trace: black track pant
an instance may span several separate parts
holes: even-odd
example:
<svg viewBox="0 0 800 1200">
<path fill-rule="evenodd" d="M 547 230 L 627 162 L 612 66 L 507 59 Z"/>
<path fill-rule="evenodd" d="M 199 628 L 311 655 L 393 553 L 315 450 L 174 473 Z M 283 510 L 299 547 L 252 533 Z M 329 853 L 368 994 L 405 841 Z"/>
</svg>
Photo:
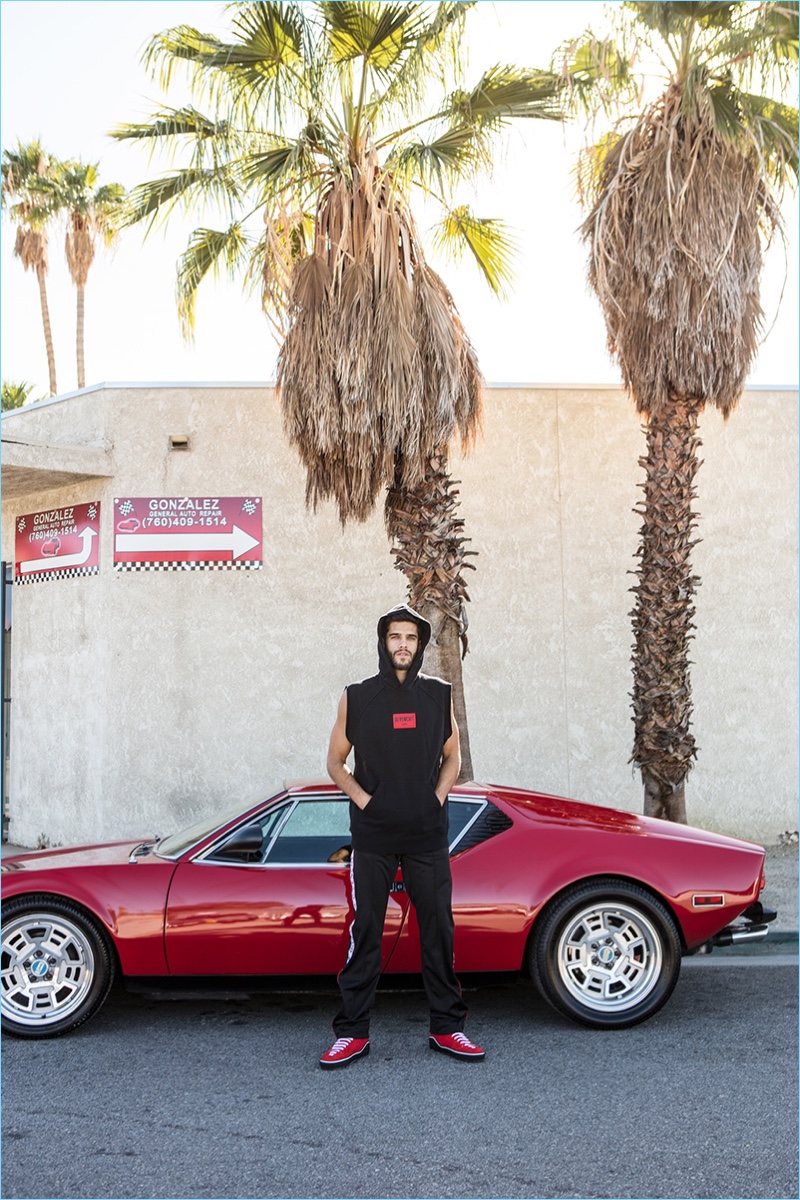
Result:
<svg viewBox="0 0 800 1200">
<path fill-rule="evenodd" d="M 462 1031 L 467 1012 L 453 964 L 452 884 L 449 851 L 445 850 L 424 854 L 382 855 L 354 850 L 351 865 L 354 909 L 348 958 L 338 978 L 343 1003 L 332 1024 L 337 1037 L 368 1037 L 371 1010 L 380 975 L 383 928 L 389 894 L 398 866 L 402 862 L 405 889 L 415 909 L 420 933 L 422 977 L 430 1009 L 430 1031 L 436 1035 Z"/>
</svg>

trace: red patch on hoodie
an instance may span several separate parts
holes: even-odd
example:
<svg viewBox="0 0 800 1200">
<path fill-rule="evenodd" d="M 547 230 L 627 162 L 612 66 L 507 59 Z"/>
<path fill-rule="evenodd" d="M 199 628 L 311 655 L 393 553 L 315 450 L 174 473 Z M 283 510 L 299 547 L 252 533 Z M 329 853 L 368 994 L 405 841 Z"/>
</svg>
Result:
<svg viewBox="0 0 800 1200">
<path fill-rule="evenodd" d="M 416 713 L 395 713 L 393 716 L 393 727 L 396 729 L 412 729 L 416 728 Z"/>
</svg>

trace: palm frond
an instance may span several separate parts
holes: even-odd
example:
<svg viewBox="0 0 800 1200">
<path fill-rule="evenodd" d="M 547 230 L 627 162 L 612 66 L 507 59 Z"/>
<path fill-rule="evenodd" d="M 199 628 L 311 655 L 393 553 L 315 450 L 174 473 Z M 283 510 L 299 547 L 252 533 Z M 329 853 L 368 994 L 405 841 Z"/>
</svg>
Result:
<svg viewBox="0 0 800 1200">
<path fill-rule="evenodd" d="M 197 291 L 204 278 L 210 274 L 217 278 L 224 269 L 231 278 L 244 262 L 251 242 L 238 222 L 234 222 L 227 230 L 221 231 L 205 228 L 199 228 L 193 232 L 186 250 L 179 259 L 177 278 L 178 312 L 183 334 L 189 339 L 194 335 L 195 313 Z"/>
<path fill-rule="evenodd" d="M 383 80 L 383 90 L 375 94 L 369 102 L 365 112 L 365 120 L 376 130 L 395 124 L 394 115 L 397 111 L 406 117 L 422 105 L 426 89 L 435 78 L 445 90 L 449 86 L 447 80 L 462 73 L 461 51 L 464 22 L 467 13 L 475 4 L 475 0 L 444 2 L 433 5 L 419 5 L 419 10 L 428 9 L 428 16 L 418 29 L 416 39 L 408 48 L 402 60 L 396 63 L 388 80 Z"/>
<path fill-rule="evenodd" d="M 730 24 L 732 15 L 740 5 L 736 0 L 681 0 L 670 2 L 649 2 L 645 0 L 627 0 L 622 7 L 633 14 L 641 25 L 660 34 L 663 39 L 680 36 L 687 23 L 693 23 L 702 28 L 727 28 Z"/>
<path fill-rule="evenodd" d="M 306 184 L 322 173 L 330 160 L 325 132 L 313 123 L 303 130 L 295 141 L 274 138 L 270 140 L 273 144 L 266 149 L 248 153 L 231 165 L 232 172 L 243 188 L 259 186 L 261 202 L 266 203 L 287 188 L 297 190 L 303 180 Z M 317 155 L 321 148 L 324 153 Z"/>
<path fill-rule="evenodd" d="M 175 65 L 182 62 L 189 65 L 192 85 L 198 92 L 218 101 L 229 98 L 234 115 L 237 111 L 251 116 L 260 104 L 277 115 L 307 94 L 303 72 L 303 56 L 305 21 L 301 5 L 259 2 L 242 6 L 233 24 L 240 40 L 225 42 L 185 25 L 166 30 L 154 37 L 145 50 L 144 61 L 165 90 L 170 86 Z"/>
<path fill-rule="evenodd" d="M 265 151 L 255 152 L 245 155 L 237 165 L 237 172 L 245 187 L 259 181 L 272 185 L 277 184 L 278 188 L 285 187 L 293 172 L 297 161 L 297 143 L 284 142 Z"/>
<path fill-rule="evenodd" d="M 798 31 L 798 7 L 796 3 L 763 3 L 755 5 L 744 5 L 743 19 L 734 32 L 733 45 L 722 47 L 727 62 L 736 70 L 737 78 L 749 90 L 761 90 L 776 82 L 789 103 L 797 97 Z"/>
<path fill-rule="evenodd" d="M 280 339 L 285 336 L 292 289 L 292 277 L 295 266 L 309 253 L 313 237 L 313 215 L 282 202 L 265 214 L 265 233 L 252 251 L 248 272 L 248 276 L 253 284 L 260 280 L 262 308 Z"/>
<path fill-rule="evenodd" d="M 449 114 L 451 119 L 478 126 L 497 125 L 514 119 L 531 118 L 561 120 L 562 115 L 558 101 L 561 83 L 553 72 L 527 69 L 499 64 L 487 70 L 471 92 L 457 91 L 450 97 Z"/>
<path fill-rule="evenodd" d="M 760 5 L 763 11 L 760 15 L 764 37 L 769 47 L 771 54 L 776 62 L 798 63 L 798 2 L 786 0 L 776 3 L 768 3 Z"/>
<path fill-rule="evenodd" d="M 51 157 L 42 147 L 37 139 L 25 144 L 18 141 L 16 150 L 2 150 L 2 191 L 4 199 L 8 196 L 18 194 L 26 189 L 31 182 L 50 173 L 53 161 Z"/>
<path fill-rule="evenodd" d="M 109 136 L 118 141 L 131 140 L 154 140 L 171 139 L 184 135 L 194 138 L 207 139 L 224 137 L 229 132 L 229 124 L 226 120 L 216 121 L 202 114 L 190 104 L 178 109 L 164 108 L 154 113 L 152 119 L 146 123 L 121 123 L 109 131 Z"/>
<path fill-rule="evenodd" d="M 599 111 L 609 112 L 613 106 L 635 98 L 637 89 L 632 73 L 630 52 L 615 38 L 598 38 L 588 29 L 580 38 L 566 41 L 553 57 L 553 66 L 559 82 L 559 95 L 562 111 L 571 115 L 579 113 L 592 117 Z"/>
<path fill-rule="evenodd" d="M 781 187 L 787 176 L 787 171 L 793 178 L 796 187 L 798 180 L 798 110 L 770 98 L 748 94 L 740 99 L 746 117 L 746 125 L 755 141 L 767 172 L 772 178 L 776 186 Z"/>
<path fill-rule="evenodd" d="M 416 42 L 425 24 L 427 4 L 370 3 L 363 0 L 325 0 L 318 6 L 323 14 L 333 62 L 340 63 L 361 59 L 379 76 L 385 75 Z"/>
<path fill-rule="evenodd" d="M 689 96 L 707 98 L 713 111 L 715 128 L 727 140 L 732 141 L 740 136 L 742 129 L 741 109 L 738 99 L 738 91 L 729 78 L 712 81 L 707 87 L 699 87 L 693 74 L 690 74 L 685 91 Z M 684 115 L 690 120 L 694 120 L 694 111 L 684 108 Z"/>
<path fill-rule="evenodd" d="M 147 229 L 151 229 L 156 221 L 166 219 L 176 206 L 182 203 L 188 207 L 200 198 L 214 200 L 225 206 L 239 197 L 238 189 L 228 167 L 219 170 L 192 168 L 178 171 L 138 185 L 132 189 L 128 196 L 125 214 L 121 223 L 123 227 L 128 227 L 149 218 Z"/>
<path fill-rule="evenodd" d="M 571 172 L 576 194 L 582 206 L 592 206 L 610 177 L 613 169 L 612 162 L 617 162 L 617 151 L 623 135 L 615 130 L 603 135 L 593 144 L 584 148 L 579 155 Z"/>
<path fill-rule="evenodd" d="M 193 64 L 202 71 L 211 68 L 260 70 L 265 73 L 285 63 L 299 64 L 302 55 L 300 13 L 296 5 L 270 3 L 255 3 L 244 6 L 233 24 L 242 35 L 238 42 L 224 42 L 212 35 L 204 34 L 189 25 L 181 25 L 161 32 L 152 38 L 143 55 L 144 65 L 157 77 L 165 90 L 169 88 L 175 64 L 182 61 Z"/>
<path fill-rule="evenodd" d="M 233 112 L 240 113 L 251 127 L 259 106 L 263 106 L 274 125 L 281 126 L 287 113 L 306 108 L 316 95 L 325 94 L 324 84 L 319 72 L 324 69 L 316 50 L 306 11 L 310 6 L 294 3 L 273 3 L 260 1 L 256 3 L 243 3 L 235 6 L 234 28 L 239 40 L 225 46 L 225 60 L 207 63 L 205 67 L 218 67 L 219 91 L 233 102 Z"/>
<path fill-rule="evenodd" d="M 487 141 L 480 130 L 472 126 L 463 126 L 444 131 L 437 137 L 429 141 L 407 142 L 393 150 L 386 158 L 386 167 L 391 176 L 408 188 L 415 183 L 428 190 L 449 192 L 456 183 L 475 174 L 481 169 L 491 168 L 491 155 Z"/>
<path fill-rule="evenodd" d="M 489 286 L 495 294 L 506 298 L 515 278 L 515 273 L 512 265 L 518 251 L 517 244 L 504 222 L 496 219 L 476 217 L 466 205 L 450 210 L 433 231 L 433 242 L 438 249 L 453 258 L 458 258 L 467 252 L 471 255 Z"/>
</svg>

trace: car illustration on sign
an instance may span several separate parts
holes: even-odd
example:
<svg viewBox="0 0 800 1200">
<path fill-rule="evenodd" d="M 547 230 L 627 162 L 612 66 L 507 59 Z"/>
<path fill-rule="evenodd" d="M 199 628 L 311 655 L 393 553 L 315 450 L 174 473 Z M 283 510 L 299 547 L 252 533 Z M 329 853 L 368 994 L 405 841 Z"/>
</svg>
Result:
<svg viewBox="0 0 800 1200">
<path fill-rule="evenodd" d="M 332 979 L 344 964 L 349 937 L 349 801 L 328 782 L 287 787 L 268 799 L 209 818 L 173 836 L 25 853 L 2 860 L 2 1022 L 5 1032 L 28 1038 L 52 1037 L 74 1029 L 99 1011 L 116 976 L 133 990 L 143 982 L 164 987 L 202 978 L 252 989 L 286 977 Z M 544 998 L 562 1015 L 599 1029 L 625 1028 L 650 1018 L 666 1002 L 678 982 L 682 956 L 719 945 L 762 940 L 775 913 L 762 905 L 765 851 L 758 845 L 695 828 L 516 788 L 471 784 L 455 787 L 448 800 L 456 967 L 462 981 L 472 975 L 531 976 Z M 385 980 L 419 973 L 419 938 L 415 915 L 402 885 L 402 864 L 390 894 L 383 937 L 382 972 Z"/>
</svg>

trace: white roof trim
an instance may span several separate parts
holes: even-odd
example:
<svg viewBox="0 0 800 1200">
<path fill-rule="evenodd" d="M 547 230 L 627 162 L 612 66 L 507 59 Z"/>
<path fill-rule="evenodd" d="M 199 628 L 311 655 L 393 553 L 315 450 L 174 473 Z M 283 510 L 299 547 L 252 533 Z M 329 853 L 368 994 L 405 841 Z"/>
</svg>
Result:
<svg viewBox="0 0 800 1200">
<path fill-rule="evenodd" d="M 211 390 L 224 389 L 229 390 L 263 388 L 275 389 L 275 381 L 200 381 L 104 382 L 88 386 L 82 389 L 58 395 L 1 413 L 3 419 L 45 408 L 68 399 L 105 390 Z M 624 391 L 622 384 L 618 382 L 601 383 L 597 382 L 550 382 L 487 382 L 485 386 L 489 390 L 572 391 Z M 800 384 L 754 384 L 745 386 L 744 392 L 797 392 Z"/>
</svg>

